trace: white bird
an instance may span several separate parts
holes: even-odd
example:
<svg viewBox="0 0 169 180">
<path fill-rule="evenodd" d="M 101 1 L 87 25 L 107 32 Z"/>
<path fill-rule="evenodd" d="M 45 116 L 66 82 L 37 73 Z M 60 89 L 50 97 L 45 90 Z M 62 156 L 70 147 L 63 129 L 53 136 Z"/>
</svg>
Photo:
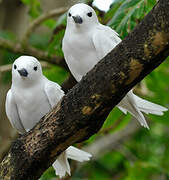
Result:
<svg viewBox="0 0 169 180">
<path fill-rule="evenodd" d="M 17 129 L 18 132 L 22 134 L 28 131 L 34 127 L 39 120 L 53 108 L 60 100 L 64 95 L 64 93 L 61 88 L 57 83 L 50 81 L 43 75 L 41 65 L 37 59 L 31 56 L 21 56 L 13 62 L 12 71 L 12 85 L 10 90 L 8 91 L 6 99 L 6 113 L 13 127 Z M 91 154 L 83 151 L 72 146 L 70 146 L 61 154 L 53 164 L 54 169 L 56 174 L 61 178 L 65 176 L 66 172 L 70 175 L 70 168 L 68 158 L 81 162 L 90 160 Z"/>
<path fill-rule="evenodd" d="M 62 44 L 62 48 L 66 62 L 72 74 L 78 82 L 80 81 L 84 75 L 88 72 L 104 57 L 114 48 L 121 42 L 118 33 L 109 27 L 99 23 L 97 16 L 93 8 L 83 3 L 78 3 L 80 4 L 76 4 L 69 9 L 67 16 L 67 24 L 65 33 Z M 140 123 L 143 127 L 149 128 L 147 123 L 142 113 L 143 112 L 149 115 L 149 113 L 159 115 L 163 115 L 163 111 L 167 111 L 167 108 L 161 106 L 147 101 L 135 95 L 131 89 L 118 105 L 118 108 L 124 113 L 130 112 Z"/>
</svg>

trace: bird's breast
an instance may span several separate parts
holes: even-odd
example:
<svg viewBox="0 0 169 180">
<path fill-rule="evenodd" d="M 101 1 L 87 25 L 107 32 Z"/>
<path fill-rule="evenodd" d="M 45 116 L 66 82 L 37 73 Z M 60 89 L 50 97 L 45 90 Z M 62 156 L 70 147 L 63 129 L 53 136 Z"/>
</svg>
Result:
<svg viewBox="0 0 169 180">
<path fill-rule="evenodd" d="M 36 89 L 32 90 L 24 90 L 20 93 L 15 93 L 15 98 L 17 105 L 18 111 L 21 121 L 23 125 L 26 130 L 32 129 L 35 125 L 46 113 L 50 111 L 51 108 L 46 95 L 44 91 L 37 88 L 37 91 Z"/>
<path fill-rule="evenodd" d="M 75 77 L 79 75 L 79 76 L 83 76 L 89 71 L 97 64 L 98 60 L 97 54 L 93 43 L 91 38 L 87 36 L 75 36 L 67 39 L 65 44 L 64 45 L 64 52 L 66 56 L 65 58 L 70 70 Z"/>
</svg>

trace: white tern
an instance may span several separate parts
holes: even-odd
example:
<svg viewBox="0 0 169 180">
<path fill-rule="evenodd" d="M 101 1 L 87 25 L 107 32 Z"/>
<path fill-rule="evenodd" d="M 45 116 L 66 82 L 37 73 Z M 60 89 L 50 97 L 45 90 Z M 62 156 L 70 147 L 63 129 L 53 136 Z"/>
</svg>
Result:
<svg viewBox="0 0 169 180">
<path fill-rule="evenodd" d="M 12 71 L 12 85 L 10 90 L 8 91 L 6 99 L 6 113 L 13 127 L 17 129 L 18 132 L 22 134 L 28 131 L 34 127 L 38 121 L 54 107 L 60 100 L 64 96 L 64 92 L 62 91 L 60 86 L 56 83 L 49 80 L 43 75 L 41 65 L 38 60 L 34 57 L 30 56 L 21 56 L 13 62 Z M 72 146 L 70 146 L 61 154 L 53 164 L 54 169 L 56 174 L 61 178 L 65 176 L 66 172 L 70 175 L 70 168 L 68 158 L 82 162 L 90 160 L 91 154 L 83 151 Z"/>
<path fill-rule="evenodd" d="M 72 74 L 78 82 L 80 81 L 84 75 L 88 72 L 104 57 L 118 44 L 121 42 L 118 33 L 109 27 L 99 23 L 97 16 L 93 8 L 87 5 L 82 3 L 78 3 L 70 8 L 67 14 L 67 24 L 65 33 L 62 44 L 62 48 L 66 62 Z M 140 123 L 143 127 L 149 128 L 147 123 L 142 113 L 143 112 L 149 115 L 149 113 L 159 115 L 163 115 L 163 111 L 167 111 L 167 108 L 161 106 L 147 101 L 135 95 L 131 89 L 118 105 L 118 108 L 124 113 L 130 112 Z"/>
</svg>

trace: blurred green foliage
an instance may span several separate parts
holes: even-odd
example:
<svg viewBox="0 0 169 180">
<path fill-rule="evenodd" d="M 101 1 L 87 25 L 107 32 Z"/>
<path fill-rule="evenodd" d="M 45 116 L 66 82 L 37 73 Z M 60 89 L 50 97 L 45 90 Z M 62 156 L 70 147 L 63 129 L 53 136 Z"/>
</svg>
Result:
<svg viewBox="0 0 169 180">
<path fill-rule="evenodd" d="M 21 2 L 28 6 L 29 6 L 29 13 L 30 17 L 34 19 L 34 18 L 38 17 L 41 13 L 42 12 L 41 7 L 40 0 L 21 0 Z"/>
<path fill-rule="evenodd" d="M 97 180 L 108 180 L 112 179 L 131 180 L 165 180 L 169 179 L 169 112 L 166 112 L 164 116 L 155 116 L 153 115 L 147 116 L 150 127 L 149 131 L 143 128 L 139 131 L 125 143 L 120 145 L 120 149 L 112 150 L 110 149 L 109 153 L 105 154 L 100 154 L 100 158 L 94 161 L 91 161 L 84 166 L 74 172 L 71 179 L 76 180 L 86 179 Z M 101 17 L 103 23 L 105 22 L 119 33 L 123 39 L 143 18 L 153 7 L 156 3 L 156 0 L 115 0 L 112 5 L 110 10 Z M 45 21 L 42 25 L 49 28 L 51 32 L 55 29 L 55 33 L 41 34 L 33 33 L 30 39 L 30 44 L 35 47 L 43 50 L 47 52 L 49 56 L 54 54 L 63 58 L 63 54 L 61 48 L 61 43 L 64 33 L 64 28 L 58 28 L 61 27 L 65 27 L 66 23 L 66 12 L 56 21 L 52 19 Z M 169 106 L 169 61 L 167 60 L 143 80 L 147 87 L 147 93 L 141 96 L 149 100 L 165 106 Z M 112 127 L 112 124 L 117 123 L 115 127 L 111 129 L 108 133 L 112 133 L 123 130 L 131 119 L 131 115 L 123 115 L 121 111 L 116 108 L 114 108 L 110 114 L 103 127 L 102 130 Z M 58 82 L 60 85 L 68 76 L 68 72 L 61 68 L 53 65 L 50 69 L 44 69 L 44 73 L 50 80 Z M 22 2 L 30 7 L 29 14 L 31 18 L 37 18 L 42 12 L 40 6 L 40 1 L 36 0 L 22 0 Z M 5 50 L 0 50 L 4 60 L 2 63 L 7 64 L 12 63 L 19 54 L 14 54 Z M 43 175 L 39 180 L 51 180 L 56 177 L 53 169 L 51 166 Z M 8 32 L 4 32 L 0 31 L 0 37 L 1 37 L 15 41 L 16 39 L 14 35 Z M 83 144 L 87 145 L 95 142 L 98 137 L 96 134 Z M 9 80 L 9 75 L 6 76 L 5 81 Z"/>
<path fill-rule="evenodd" d="M 110 26 L 118 32 L 121 36 L 123 39 L 136 25 L 136 24 L 140 22 L 143 18 L 152 8 L 156 3 L 156 0 L 115 0 L 113 4 L 112 3 L 112 7 L 108 13 L 107 12 L 106 18 L 110 19 L 108 23 L 109 27 Z"/>
</svg>

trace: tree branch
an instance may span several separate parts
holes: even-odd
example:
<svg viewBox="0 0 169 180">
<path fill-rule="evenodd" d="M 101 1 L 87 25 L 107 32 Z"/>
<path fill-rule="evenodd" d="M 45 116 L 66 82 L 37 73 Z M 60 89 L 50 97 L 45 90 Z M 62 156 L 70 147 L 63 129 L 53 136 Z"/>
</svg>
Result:
<svg viewBox="0 0 169 180">
<path fill-rule="evenodd" d="M 64 92 L 67 93 L 77 82 L 74 77 L 70 74 L 70 76 L 63 82 L 61 86 Z"/>
<path fill-rule="evenodd" d="M 69 146 L 75 143 L 80 142 L 88 138 L 99 130 L 112 108 L 119 103 L 128 91 L 161 63 L 162 63 L 169 54 L 169 1 L 163 0 L 159 0 L 157 4 L 153 9 L 135 29 L 132 33 L 131 33 L 111 52 L 102 60 L 76 85 L 68 92 L 51 112 L 43 118 L 41 120 L 32 130 L 20 137 L 13 143 L 9 152 L 5 159 L 0 163 L 0 176 L 2 179 L 23 180 L 33 180 L 39 178 L 43 171 L 47 168 L 54 162 L 55 158 Z"/>
<path fill-rule="evenodd" d="M 64 13 L 68 10 L 68 7 L 64 7 L 56 9 L 55 9 L 47 12 L 41 15 L 30 24 L 22 39 L 22 44 L 24 47 L 27 46 L 29 37 L 30 37 L 30 35 L 40 24 L 48 19 L 55 17 Z"/>
<path fill-rule="evenodd" d="M 12 42 L 12 41 L 1 38 L 0 39 L 0 48 L 5 49 L 6 49 L 15 53 L 32 55 L 33 56 L 37 57 L 38 59 L 46 61 L 60 66 L 66 68 L 64 69 L 68 69 L 66 64 L 63 58 L 61 58 L 54 56 L 49 56 L 47 52 L 40 50 L 29 45 L 28 44 L 28 40 L 31 34 L 40 24 L 46 20 L 57 16 L 62 14 L 67 11 L 68 7 L 62 7 L 64 8 L 60 8 L 49 11 L 43 14 L 36 19 L 31 23 L 30 24 L 24 35 L 21 42 Z"/>
<path fill-rule="evenodd" d="M 28 46 L 25 48 L 22 47 L 21 43 L 15 43 L 11 41 L 4 39 L 0 38 L 0 48 L 2 49 L 6 49 L 15 53 L 23 54 L 28 55 L 34 56 L 39 59 L 42 60 L 46 61 L 50 63 L 58 65 L 67 69 L 67 66 L 64 60 L 64 59 L 54 56 L 49 56 L 47 52 L 40 50 L 30 46 Z"/>
<path fill-rule="evenodd" d="M 105 135 L 111 133 L 109 132 L 115 130 L 118 126 L 123 120 L 125 116 L 125 114 L 122 114 L 119 118 L 119 119 L 114 122 L 110 127 L 106 128 L 105 128 L 102 130 L 100 130 L 99 134 L 101 134 Z"/>
<path fill-rule="evenodd" d="M 92 144 L 89 145 L 82 149 L 84 150 L 92 154 L 93 154 L 93 159 L 95 159 L 99 158 L 102 153 L 102 156 L 118 146 L 118 145 L 123 143 L 124 142 L 125 142 L 142 127 L 137 123 L 137 125 L 135 119 L 132 118 L 132 120 L 122 131 L 118 131 L 118 132 L 112 134 L 108 134 L 102 137 L 97 140 Z M 103 145 L 104 143 L 104 147 Z"/>
</svg>

